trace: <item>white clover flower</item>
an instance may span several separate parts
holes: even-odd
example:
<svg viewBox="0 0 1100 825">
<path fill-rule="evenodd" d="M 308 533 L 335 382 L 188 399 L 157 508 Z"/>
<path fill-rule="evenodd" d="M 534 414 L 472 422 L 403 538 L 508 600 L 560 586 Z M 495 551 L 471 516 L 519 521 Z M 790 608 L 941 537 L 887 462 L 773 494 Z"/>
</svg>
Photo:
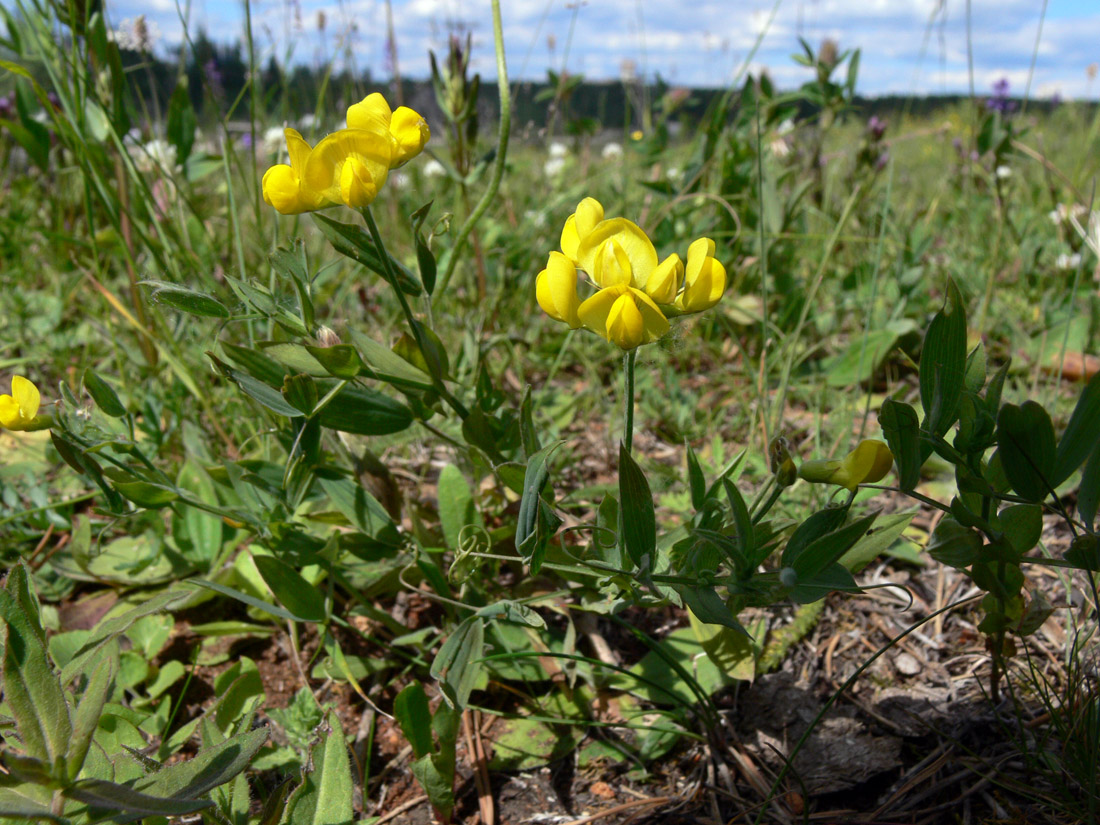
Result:
<svg viewBox="0 0 1100 825">
<path fill-rule="evenodd" d="M 563 171 L 567 162 L 564 157 L 552 157 L 545 162 L 543 169 L 547 177 L 555 177 Z"/>
<path fill-rule="evenodd" d="M 1058 255 L 1055 263 L 1055 267 L 1060 270 L 1067 271 L 1076 269 L 1081 264 L 1081 257 L 1080 253 L 1073 253 L 1071 254 L 1063 253 Z"/>
<path fill-rule="evenodd" d="M 603 159 L 607 160 L 620 158 L 623 154 L 623 147 L 618 143 L 612 142 L 605 145 L 601 151 L 601 155 Z"/>
<path fill-rule="evenodd" d="M 436 159 L 432 158 L 425 163 L 422 168 L 423 175 L 428 178 L 434 178 L 446 175 L 446 170 L 442 163 Z"/>
<path fill-rule="evenodd" d="M 149 141 L 143 145 L 135 145 L 127 148 L 138 171 L 144 174 L 148 174 L 157 171 L 174 172 L 178 166 L 175 146 L 163 139 L 158 138 Z"/>
<path fill-rule="evenodd" d="M 316 116 L 312 113 L 307 113 L 299 119 L 299 125 L 302 131 L 306 131 L 310 130 L 316 125 Z"/>
<path fill-rule="evenodd" d="M 777 131 L 779 135 L 786 135 L 794 131 L 795 125 L 791 118 L 787 118 L 779 124 Z"/>
<path fill-rule="evenodd" d="M 124 18 L 117 29 L 107 31 L 108 39 L 113 40 L 121 50 L 139 51 L 143 53 L 150 52 L 162 36 L 158 24 L 154 21 L 148 21 L 144 15 L 139 15 L 136 19 Z"/>
<path fill-rule="evenodd" d="M 408 188 L 410 182 L 409 177 L 405 172 L 401 171 L 391 172 L 388 178 L 389 185 L 399 190 Z"/>
<path fill-rule="evenodd" d="M 1013 173 L 1011 168 L 1006 165 L 1001 165 L 996 168 L 995 173 L 997 178 L 1003 180 L 1011 177 Z"/>
<path fill-rule="evenodd" d="M 283 127 L 277 126 L 273 126 L 264 131 L 261 141 L 261 151 L 266 155 L 274 155 L 283 152 L 286 146 Z"/>
<path fill-rule="evenodd" d="M 568 147 L 564 143 L 555 141 L 556 142 L 551 143 L 548 149 L 550 158 L 555 159 L 565 158 L 569 153 Z"/>
</svg>

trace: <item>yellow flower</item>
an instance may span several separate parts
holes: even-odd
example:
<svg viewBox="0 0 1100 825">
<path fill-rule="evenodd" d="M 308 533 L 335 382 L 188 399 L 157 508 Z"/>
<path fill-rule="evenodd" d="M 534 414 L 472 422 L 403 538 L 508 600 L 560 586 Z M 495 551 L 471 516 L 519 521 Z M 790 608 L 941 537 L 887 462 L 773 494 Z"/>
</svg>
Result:
<svg viewBox="0 0 1100 825">
<path fill-rule="evenodd" d="M 715 242 L 703 237 L 689 246 L 687 266 L 676 253 L 660 261 L 654 243 L 638 225 L 624 218 L 605 218 L 603 206 L 591 197 L 583 199 L 566 222 L 560 239 L 562 254 L 552 253 L 546 269 L 539 273 L 536 286 L 538 304 L 553 318 L 576 328 L 579 324 L 626 349 L 654 341 L 669 330 L 668 316 L 695 313 L 709 308 L 719 301 L 726 284 L 725 268 L 714 258 Z M 577 269 L 584 272 L 598 292 L 576 306 Z"/>
<path fill-rule="evenodd" d="M 551 251 L 546 268 L 539 273 L 536 282 L 536 295 L 539 305 L 551 318 L 566 323 L 573 329 L 580 327 L 581 323 L 578 317 L 578 309 L 580 302 L 577 290 L 577 271 L 573 263 L 565 254 Z"/>
<path fill-rule="evenodd" d="M 40 404 L 40 392 L 33 383 L 24 377 L 17 375 L 11 379 L 11 395 L 0 395 L 0 427 L 6 428 L 10 430 L 25 430 L 31 427 L 38 412 Z"/>
<path fill-rule="evenodd" d="M 290 161 L 290 165 L 282 164 L 271 167 L 266 172 L 262 181 L 262 189 L 264 200 L 282 214 L 297 214 L 318 209 L 333 204 L 326 202 L 320 194 L 304 188 L 302 179 L 311 150 L 309 145 L 296 130 L 287 128 L 285 133 Z"/>
<path fill-rule="evenodd" d="M 620 284 L 599 290 L 579 305 L 577 312 L 578 318 L 586 328 L 604 337 L 625 351 L 655 341 L 669 331 L 669 323 L 658 307 L 649 296 L 625 283 Z"/>
<path fill-rule="evenodd" d="M 701 312 L 714 306 L 720 299 L 726 287 L 726 274 L 724 266 L 714 257 L 715 243 L 711 238 L 699 238 L 689 246 L 688 257 L 684 281 L 684 289 L 676 301 L 677 307 L 687 313 Z"/>
<path fill-rule="evenodd" d="M 431 135 L 424 118 L 405 106 L 392 111 L 382 95 L 375 93 L 347 109 L 348 127 L 327 136 L 311 149 L 298 132 L 287 128 L 286 135 L 290 163 L 271 167 L 264 175 L 262 186 L 264 200 L 282 214 L 296 214 L 343 204 L 353 208 L 361 208 L 370 204 L 383 186 L 390 170 L 405 163 L 420 152 Z"/>
<path fill-rule="evenodd" d="M 420 153 L 430 138 L 430 130 L 423 116 L 411 109 L 403 106 L 391 112 L 389 105 L 381 93 L 373 93 L 347 109 L 347 125 L 349 129 L 361 129 L 389 134 L 392 144 L 390 169 L 403 165 Z"/>
<path fill-rule="evenodd" d="M 872 439 L 865 439 L 843 459 L 807 461 L 802 464 L 799 470 L 799 477 L 814 483 L 832 483 L 853 491 L 861 484 L 877 482 L 886 476 L 893 464 L 892 452 L 884 442 Z"/>
</svg>

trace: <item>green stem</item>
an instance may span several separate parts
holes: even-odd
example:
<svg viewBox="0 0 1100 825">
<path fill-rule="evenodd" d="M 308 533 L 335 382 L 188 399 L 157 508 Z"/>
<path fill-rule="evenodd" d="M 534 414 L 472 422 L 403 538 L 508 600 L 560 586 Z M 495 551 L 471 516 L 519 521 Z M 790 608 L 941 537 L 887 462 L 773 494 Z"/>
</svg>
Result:
<svg viewBox="0 0 1100 825">
<path fill-rule="evenodd" d="M 475 208 L 461 227 L 447 261 L 446 267 L 434 293 L 435 299 L 443 295 L 452 277 L 460 255 L 471 233 L 496 196 L 504 172 L 509 138 L 511 118 L 511 103 L 504 49 L 504 43 L 499 0 L 492 0 L 493 26 L 500 108 L 500 117 L 495 161 L 488 187 Z"/>
<path fill-rule="evenodd" d="M 632 445 L 634 424 L 635 366 L 637 349 L 628 350 L 624 357 L 625 399 L 625 418 L 623 443 L 628 454 L 632 452 Z"/>
<path fill-rule="evenodd" d="M 427 361 L 429 351 L 421 326 L 415 319 L 408 301 L 400 286 L 378 227 L 369 206 L 360 210 L 373 242 L 378 250 L 384 272 L 384 276 L 397 296 L 416 345 Z M 432 371 L 431 375 L 433 387 L 448 404 L 464 419 L 469 415 L 469 410 L 446 389 L 441 376 Z"/>
</svg>

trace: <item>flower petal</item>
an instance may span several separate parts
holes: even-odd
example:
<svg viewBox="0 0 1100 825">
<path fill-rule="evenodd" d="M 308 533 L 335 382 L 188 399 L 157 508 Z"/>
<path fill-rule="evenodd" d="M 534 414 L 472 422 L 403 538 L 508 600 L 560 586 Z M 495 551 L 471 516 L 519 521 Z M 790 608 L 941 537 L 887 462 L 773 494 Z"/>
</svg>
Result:
<svg viewBox="0 0 1100 825">
<path fill-rule="evenodd" d="M 599 290 L 582 302 L 578 308 L 578 317 L 584 327 L 608 340 L 607 327 L 608 317 L 615 302 L 629 290 L 624 284 L 612 287 Z"/>
<path fill-rule="evenodd" d="M 312 149 L 299 132 L 293 129 L 287 128 L 284 132 L 291 167 L 299 173 L 304 169 L 306 161 Z"/>
<path fill-rule="evenodd" d="M 341 168 L 340 183 L 341 200 L 346 205 L 352 208 L 359 208 L 369 205 L 377 195 L 378 188 L 368 168 L 358 156 L 351 156 L 345 160 Z"/>
<path fill-rule="evenodd" d="M 19 375 L 14 375 L 11 382 L 12 397 L 17 405 L 22 416 L 28 422 L 37 415 L 40 405 L 40 393 L 36 386 L 29 380 Z"/>
<path fill-rule="evenodd" d="M 591 197 L 587 197 L 578 204 L 575 214 L 577 223 L 577 231 L 580 236 L 588 235 L 604 218 L 604 208 L 597 200 Z"/>
<path fill-rule="evenodd" d="M 645 323 L 643 317 L 636 304 L 632 294 L 626 293 L 616 299 L 609 312 L 606 324 L 606 332 L 608 340 L 625 350 L 633 349 L 643 343 L 645 335 Z"/>
<path fill-rule="evenodd" d="M 641 290 L 631 289 L 630 291 L 643 318 L 644 330 L 643 343 L 652 343 L 666 334 L 670 327 L 669 321 L 652 299 Z"/>
<path fill-rule="evenodd" d="M 349 107 L 347 111 L 347 128 L 372 131 L 383 133 L 389 132 L 392 115 L 390 107 L 382 94 L 376 92 L 368 95 L 360 102 Z"/>
<path fill-rule="evenodd" d="M 299 176 L 289 165 L 276 165 L 267 170 L 262 180 L 262 192 L 265 201 L 279 212 L 286 215 L 297 214 L 319 208 L 325 204 L 322 198 L 314 196 L 313 193 L 303 192 Z"/>
<path fill-rule="evenodd" d="M 546 268 L 539 273 L 536 282 L 536 296 L 538 304 L 551 318 L 566 323 L 573 329 L 580 327 L 581 322 L 578 316 L 580 301 L 577 290 L 577 271 L 571 260 L 561 253 L 551 251 Z"/>
<path fill-rule="evenodd" d="M 704 237 L 696 240 L 689 246 L 686 268 L 685 279 L 687 284 L 694 283 L 706 258 L 714 256 L 716 245 L 712 239 Z"/>
<path fill-rule="evenodd" d="M 0 395 L 0 427 L 12 430 L 17 430 L 22 429 L 22 424 L 19 406 L 15 400 L 9 395 Z"/>
<path fill-rule="evenodd" d="M 578 224 L 577 228 L 580 238 L 576 258 L 579 267 L 593 277 L 597 252 L 604 243 L 613 238 L 621 246 L 630 262 L 632 277 L 632 285 L 639 289 L 643 288 L 653 270 L 657 267 L 658 257 L 652 242 L 639 226 L 628 220 L 621 218 L 613 218 L 599 222 L 590 232 L 580 234 L 583 224 Z"/>
<path fill-rule="evenodd" d="M 630 285 L 632 281 L 632 269 L 631 262 L 626 252 L 615 237 L 609 239 L 602 244 L 594 257 L 593 269 L 588 272 L 599 287 L 604 288 L 623 284 Z"/>
<path fill-rule="evenodd" d="M 407 162 L 420 153 L 430 138 L 430 130 L 424 117 L 417 112 L 407 107 L 400 107 L 393 112 L 389 128 L 391 134 L 395 140 L 397 148 L 395 156 L 391 161 L 391 168 L 395 168 Z"/>
<path fill-rule="evenodd" d="M 343 191 L 345 183 L 350 184 L 352 179 L 365 180 L 368 173 L 376 194 L 386 180 L 392 155 L 390 136 L 366 130 L 344 129 L 327 136 L 315 146 L 308 158 L 302 178 L 303 187 L 311 192 L 319 193 L 324 199 L 332 203 L 346 203 Z M 348 158 L 355 158 L 361 165 L 344 177 L 343 167 Z"/>
<path fill-rule="evenodd" d="M 717 304 L 725 290 L 726 284 L 726 274 L 724 266 L 714 257 L 707 257 L 695 266 L 695 279 L 685 278 L 685 287 L 677 303 L 684 312 L 692 313 L 706 310 Z"/>
<path fill-rule="evenodd" d="M 561 235 L 560 244 L 561 250 L 569 259 L 575 263 L 577 262 L 577 255 L 580 239 L 576 224 L 576 214 L 569 216 L 566 221 Z"/>
<path fill-rule="evenodd" d="M 672 254 L 663 261 L 651 274 L 645 284 L 645 291 L 657 304 L 670 304 L 674 301 L 682 283 L 684 275 L 684 266 L 678 255 Z"/>
<path fill-rule="evenodd" d="M 844 486 L 853 489 L 860 484 L 877 482 L 888 474 L 893 464 L 893 454 L 884 442 L 873 439 L 865 439 L 842 461 L 842 468 L 848 477 Z"/>
</svg>

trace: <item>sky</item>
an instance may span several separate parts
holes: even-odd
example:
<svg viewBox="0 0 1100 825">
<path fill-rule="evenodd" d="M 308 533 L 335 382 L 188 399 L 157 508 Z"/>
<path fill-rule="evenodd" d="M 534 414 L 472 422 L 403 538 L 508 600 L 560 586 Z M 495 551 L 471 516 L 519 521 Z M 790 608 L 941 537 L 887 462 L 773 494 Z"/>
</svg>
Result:
<svg viewBox="0 0 1100 825">
<path fill-rule="evenodd" d="M 745 64 L 756 73 L 765 67 L 780 88 L 793 88 L 809 78 L 809 71 L 790 60 L 802 36 L 816 49 L 825 38 L 835 39 L 842 49 L 862 49 L 858 90 L 862 95 L 967 93 L 970 87 L 968 41 L 972 52 L 974 92 L 982 96 L 1001 78 L 1009 80 L 1011 95 L 1022 96 L 1030 85 L 1030 97 L 1098 98 L 1100 78 L 1089 79 L 1088 66 L 1100 62 L 1100 0 L 1049 0 L 1043 17 L 1044 0 L 970 0 L 969 39 L 966 0 L 587 0 L 500 0 L 510 79 L 545 79 L 548 68 L 582 74 L 593 80 L 617 79 L 632 65 L 634 73 L 680 86 L 722 87 L 737 79 Z M 312 65 L 337 54 L 337 67 L 369 68 L 376 79 L 389 76 L 385 0 L 251 0 L 254 37 L 263 62 L 270 56 Z M 496 75 L 489 0 L 392 0 L 398 64 L 403 77 L 427 77 L 429 48 L 443 54 L 450 32 L 469 31 L 473 37 L 472 68 L 488 80 Z M 177 0 L 104 0 L 110 22 L 117 27 L 143 13 L 160 31 L 162 49 L 182 41 L 184 26 Z M 203 27 L 215 39 L 234 40 L 243 36 L 245 0 L 190 0 L 187 24 L 192 33 Z"/>
</svg>

